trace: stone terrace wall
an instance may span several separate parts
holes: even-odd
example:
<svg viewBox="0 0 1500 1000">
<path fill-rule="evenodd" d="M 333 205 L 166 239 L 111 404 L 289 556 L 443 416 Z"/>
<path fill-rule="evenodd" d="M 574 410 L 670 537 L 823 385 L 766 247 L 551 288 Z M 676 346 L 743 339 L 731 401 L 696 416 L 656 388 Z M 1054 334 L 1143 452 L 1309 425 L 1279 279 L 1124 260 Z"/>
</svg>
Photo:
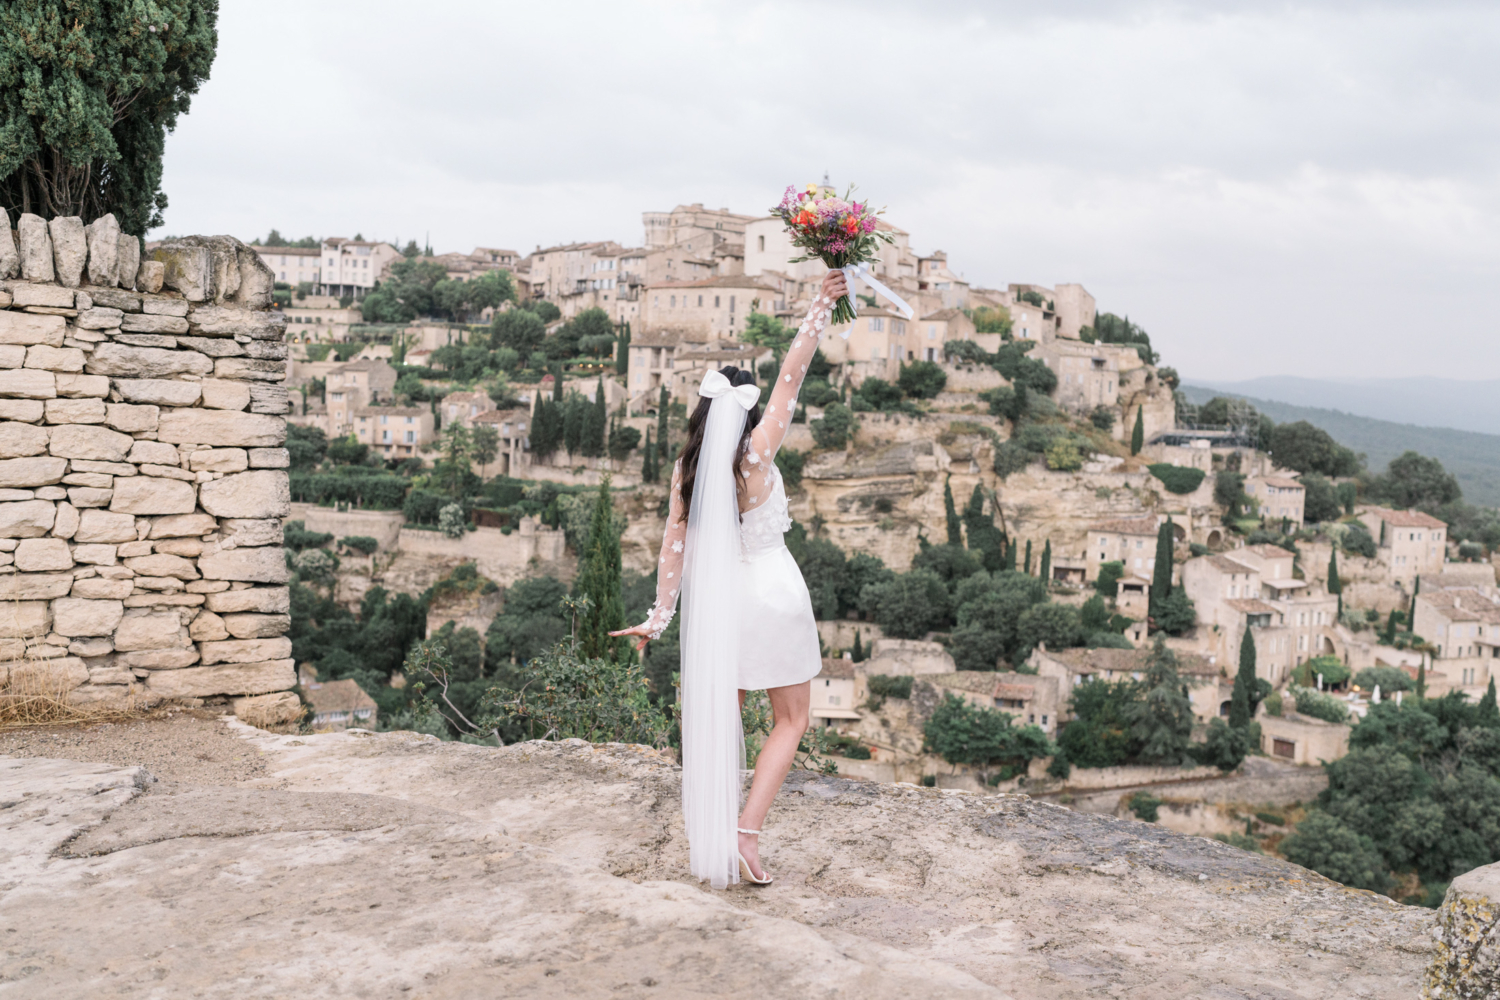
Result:
<svg viewBox="0 0 1500 1000">
<path fill-rule="evenodd" d="M 136 238 L 121 235 L 112 215 L 84 227 L 80 219 L 21 216 L 14 238 L 7 218 L 0 228 L 0 632 L 0 683 L 18 689 L 39 678 L 77 704 L 251 695 L 261 719 L 296 710 L 287 585 L 281 519 L 288 513 L 284 316 L 270 310 L 273 275 L 252 250 L 231 237 L 191 237 L 158 247 L 142 262 Z"/>
</svg>

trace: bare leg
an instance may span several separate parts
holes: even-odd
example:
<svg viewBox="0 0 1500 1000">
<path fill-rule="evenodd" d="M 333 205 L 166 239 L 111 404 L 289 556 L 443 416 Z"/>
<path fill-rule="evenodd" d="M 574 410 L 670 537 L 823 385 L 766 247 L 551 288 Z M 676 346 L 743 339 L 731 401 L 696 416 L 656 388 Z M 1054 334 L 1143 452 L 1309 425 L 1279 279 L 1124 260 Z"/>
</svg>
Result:
<svg viewBox="0 0 1500 1000">
<path fill-rule="evenodd" d="M 767 690 L 773 713 L 773 726 L 756 761 L 752 785 L 738 824 L 742 828 L 759 830 L 793 762 L 797 748 L 809 725 L 810 682 Z M 739 848 L 757 877 L 763 877 L 758 855 L 758 841 L 755 835 L 740 833 Z M 743 690 L 740 694 L 742 704 L 744 696 Z"/>
</svg>

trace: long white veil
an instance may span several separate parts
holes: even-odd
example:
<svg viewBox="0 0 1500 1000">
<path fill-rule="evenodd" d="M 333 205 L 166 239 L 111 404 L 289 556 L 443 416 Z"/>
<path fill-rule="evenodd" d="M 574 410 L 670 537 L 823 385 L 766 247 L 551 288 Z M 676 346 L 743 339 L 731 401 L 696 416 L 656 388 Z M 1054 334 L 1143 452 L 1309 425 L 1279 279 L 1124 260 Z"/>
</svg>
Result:
<svg viewBox="0 0 1500 1000">
<path fill-rule="evenodd" d="M 690 866 L 692 873 L 718 890 L 739 879 L 736 827 L 740 804 L 740 774 L 744 761 L 743 736 L 737 698 L 737 663 L 739 647 L 738 595 L 741 551 L 738 504 L 732 469 L 749 409 L 760 396 L 755 385 L 733 387 L 719 371 L 706 374 L 699 394 L 713 399 L 706 421 L 688 517 L 682 589 L 681 666 L 683 767 L 682 806 L 690 848 Z"/>
</svg>

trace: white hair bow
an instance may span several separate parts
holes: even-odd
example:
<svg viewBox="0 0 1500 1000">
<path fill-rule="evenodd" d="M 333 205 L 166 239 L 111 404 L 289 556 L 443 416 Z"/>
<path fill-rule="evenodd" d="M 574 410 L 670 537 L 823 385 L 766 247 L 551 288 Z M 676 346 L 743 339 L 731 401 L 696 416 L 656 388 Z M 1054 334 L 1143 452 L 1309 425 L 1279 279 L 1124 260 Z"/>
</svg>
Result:
<svg viewBox="0 0 1500 1000">
<path fill-rule="evenodd" d="M 745 411 L 756 405 L 760 397 L 760 389 L 752 383 L 732 387 L 727 377 L 718 371 L 710 371 L 703 379 L 699 392 L 700 396 L 715 399 L 730 393 Z"/>
</svg>

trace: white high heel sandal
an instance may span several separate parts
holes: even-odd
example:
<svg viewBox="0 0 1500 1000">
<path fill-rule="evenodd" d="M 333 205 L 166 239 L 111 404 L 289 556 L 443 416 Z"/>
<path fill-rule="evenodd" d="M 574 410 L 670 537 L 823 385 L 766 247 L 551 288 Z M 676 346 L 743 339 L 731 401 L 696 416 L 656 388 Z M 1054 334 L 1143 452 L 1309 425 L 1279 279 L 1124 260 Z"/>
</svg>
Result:
<svg viewBox="0 0 1500 1000">
<path fill-rule="evenodd" d="M 742 876 L 752 884 L 761 885 L 770 885 L 774 879 L 767 873 L 764 878 L 756 878 L 743 854 L 737 851 Z M 761 831 L 742 828 L 737 828 L 738 833 L 754 835 L 759 835 Z"/>
</svg>

